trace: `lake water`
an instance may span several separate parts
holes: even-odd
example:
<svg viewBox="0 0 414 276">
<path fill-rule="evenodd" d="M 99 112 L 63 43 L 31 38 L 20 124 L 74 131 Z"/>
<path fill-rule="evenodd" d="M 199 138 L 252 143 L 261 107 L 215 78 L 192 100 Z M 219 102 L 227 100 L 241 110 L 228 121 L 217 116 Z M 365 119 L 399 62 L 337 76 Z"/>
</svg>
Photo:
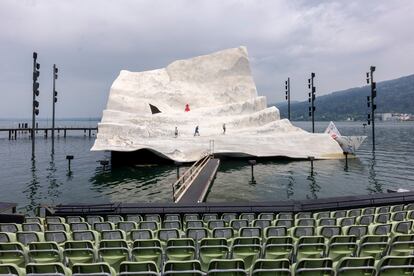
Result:
<svg viewBox="0 0 414 276">
<path fill-rule="evenodd" d="M 36 142 L 36 159 L 31 161 L 31 141 L 26 134 L 15 140 L 8 140 L 7 133 L 0 134 L 0 201 L 17 202 L 21 211 L 30 212 L 34 206 L 43 203 L 96 203 L 119 202 L 171 202 L 171 184 L 176 180 L 176 168 L 172 166 L 137 167 L 117 168 L 104 170 L 97 160 L 109 159 L 109 153 L 99 152 L 89 152 L 95 138 L 84 137 L 82 132 L 77 133 L 68 133 L 68 137 L 62 138 L 62 132 L 55 142 L 55 154 L 51 156 L 51 139 L 42 138 L 40 132 Z M 414 139 L 414 122 L 402 123 L 377 123 L 376 128 L 377 149 L 374 155 L 371 149 L 370 128 L 363 129 L 361 122 L 337 122 L 337 127 L 343 135 L 369 135 L 357 154 L 357 158 L 349 159 L 347 170 L 344 160 L 319 160 L 314 162 L 314 170 L 312 175 L 309 161 L 278 161 L 259 163 L 254 168 L 255 183 L 251 183 L 251 170 L 246 161 L 225 161 L 221 163 L 215 182 L 207 198 L 207 202 L 234 201 L 260 201 L 315 198 L 385 192 L 387 188 L 401 188 L 414 189 Z M 58 121 L 56 126 L 95 126 L 97 121 L 85 120 L 83 121 Z M 72 173 L 68 174 L 66 155 L 75 155 L 72 164 Z M 316 132 L 322 132 L 326 127 L 328 122 L 316 122 Z M 311 127 L 310 122 L 295 122 L 294 124 L 307 130 Z M 0 127 L 16 126 L 16 122 L 2 120 Z M 40 121 L 39 126 L 51 125 L 49 121 Z"/>
</svg>

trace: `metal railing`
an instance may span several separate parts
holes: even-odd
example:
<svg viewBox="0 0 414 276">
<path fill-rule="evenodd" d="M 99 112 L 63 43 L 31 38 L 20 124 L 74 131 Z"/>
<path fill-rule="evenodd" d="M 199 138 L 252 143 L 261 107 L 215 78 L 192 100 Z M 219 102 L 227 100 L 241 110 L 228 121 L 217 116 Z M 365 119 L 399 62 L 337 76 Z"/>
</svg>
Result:
<svg viewBox="0 0 414 276">
<path fill-rule="evenodd" d="M 172 186 L 173 202 L 177 202 L 179 200 L 183 193 L 188 187 L 192 182 L 201 170 L 207 163 L 212 157 L 212 155 L 208 153 L 206 153 L 198 160 L 182 175 L 178 178 L 176 182 L 172 184 Z"/>
</svg>

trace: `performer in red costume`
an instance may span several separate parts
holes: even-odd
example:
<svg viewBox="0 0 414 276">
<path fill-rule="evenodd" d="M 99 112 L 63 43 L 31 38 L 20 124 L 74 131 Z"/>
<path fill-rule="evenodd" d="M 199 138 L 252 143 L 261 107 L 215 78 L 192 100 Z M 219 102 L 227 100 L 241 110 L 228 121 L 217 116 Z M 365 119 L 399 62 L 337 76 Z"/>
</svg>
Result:
<svg viewBox="0 0 414 276">
<path fill-rule="evenodd" d="M 185 112 L 189 112 L 190 111 L 189 104 L 186 104 L 185 108 Z"/>
</svg>

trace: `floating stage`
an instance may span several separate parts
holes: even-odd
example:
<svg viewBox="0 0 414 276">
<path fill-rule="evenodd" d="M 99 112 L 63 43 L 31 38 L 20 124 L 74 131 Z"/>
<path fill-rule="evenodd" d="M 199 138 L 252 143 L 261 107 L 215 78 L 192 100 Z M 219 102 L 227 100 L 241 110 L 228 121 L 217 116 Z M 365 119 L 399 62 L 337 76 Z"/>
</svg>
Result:
<svg viewBox="0 0 414 276">
<path fill-rule="evenodd" d="M 247 50 L 244 46 L 220 51 L 211 54 L 173 62 L 165 68 L 141 72 L 121 71 L 111 87 L 106 108 L 103 112 L 102 120 L 98 125 L 99 132 L 91 151 L 112 151 L 112 164 L 123 163 L 157 163 L 194 162 L 207 152 L 212 152 L 219 157 L 244 158 L 265 158 L 276 157 L 306 159 L 311 156 L 317 159 L 335 159 L 344 158 L 343 149 L 337 141 L 328 133 L 310 133 L 292 125 L 289 120 L 280 118 L 279 110 L 275 106 L 268 107 L 266 98 L 258 94 L 251 72 Z"/>
</svg>

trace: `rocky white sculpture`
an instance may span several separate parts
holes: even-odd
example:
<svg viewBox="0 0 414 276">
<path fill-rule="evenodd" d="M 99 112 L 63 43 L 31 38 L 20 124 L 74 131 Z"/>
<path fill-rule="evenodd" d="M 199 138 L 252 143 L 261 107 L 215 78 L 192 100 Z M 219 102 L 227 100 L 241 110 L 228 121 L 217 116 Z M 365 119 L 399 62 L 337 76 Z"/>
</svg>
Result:
<svg viewBox="0 0 414 276">
<path fill-rule="evenodd" d="M 104 111 L 98 134 L 92 150 L 97 151 L 105 150 L 110 151 L 129 152 L 146 149 L 164 158 L 184 162 L 197 160 L 206 152 L 213 150 L 215 154 L 234 157 L 278 157 L 305 158 L 312 156 L 318 159 L 342 158 L 342 149 L 330 135 L 325 133 L 312 134 L 292 125 L 286 118 L 281 120 L 277 107 L 267 107 L 266 98 L 258 96 L 250 68 L 246 47 L 239 47 L 189 59 L 176 61 L 162 69 L 140 72 L 122 71 L 111 87 L 107 107 Z"/>
</svg>

